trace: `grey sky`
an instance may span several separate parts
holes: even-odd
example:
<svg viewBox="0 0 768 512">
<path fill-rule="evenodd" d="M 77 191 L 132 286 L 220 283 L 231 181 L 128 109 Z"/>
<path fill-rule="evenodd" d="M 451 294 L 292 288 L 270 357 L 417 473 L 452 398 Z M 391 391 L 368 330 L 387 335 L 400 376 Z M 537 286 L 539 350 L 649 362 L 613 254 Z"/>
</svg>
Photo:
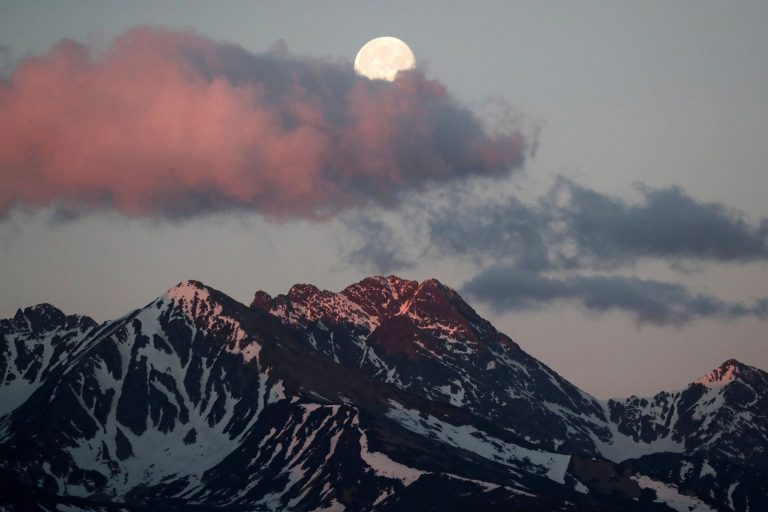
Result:
<svg viewBox="0 0 768 512">
<path fill-rule="evenodd" d="M 39 54 L 64 36 L 102 46 L 130 27 L 146 23 L 177 28 L 191 27 L 215 39 L 234 43 L 260 53 L 282 38 L 292 51 L 351 63 L 358 48 L 373 36 L 394 35 L 408 42 L 428 76 L 440 80 L 458 100 L 480 111 L 492 109 L 500 97 L 529 128 L 541 127 L 538 151 L 519 176 L 497 188 L 532 206 L 561 175 L 588 189 L 638 205 L 645 200 L 635 183 L 662 190 L 676 185 L 699 204 L 715 204 L 742 211 L 751 235 L 768 212 L 765 206 L 768 118 L 768 5 L 764 2 L 482 2 L 414 3 L 290 2 L 228 2 L 222 7 L 206 2 L 75 2 L 5 1 L 0 10 L 0 70 L 7 74 L 18 57 Z M 226 214 L 181 222 L 127 220 L 111 212 L 62 223 L 49 221 L 50 212 L 16 212 L 0 223 L 0 316 L 11 316 L 17 307 L 48 301 L 69 312 L 88 313 L 101 320 L 122 315 L 184 279 L 197 278 L 246 302 L 257 288 L 278 294 L 297 281 L 337 290 L 375 270 L 376 261 L 349 261 L 349 252 L 355 250 L 354 238 L 344 221 L 271 223 L 254 215 Z M 706 318 L 677 327 L 637 326 L 631 314 L 613 310 L 596 315 L 574 302 L 558 302 L 547 309 L 502 313 L 481 302 L 477 308 L 530 352 L 585 389 L 600 396 L 652 393 L 666 387 L 678 387 L 730 357 L 768 369 L 767 322 L 754 316 L 736 319 Z M 712 296 L 732 304 L 748 304 L 768 294 L 768 275 L 765 262 L 684 262 L 676 269 L 663 260 L 637 263 L 623 270 L 626 277 L 684 284 L 693 296 Z M 446 253 L 435 261 L 401 264 L 414 256 L 425 239 L 405 239 L 408 259 L 390 252 L 391 271 L 416 280 L 433 276 L 458 289 L 499 258 L 493 254 L 482 264 Z"/>
</svg>

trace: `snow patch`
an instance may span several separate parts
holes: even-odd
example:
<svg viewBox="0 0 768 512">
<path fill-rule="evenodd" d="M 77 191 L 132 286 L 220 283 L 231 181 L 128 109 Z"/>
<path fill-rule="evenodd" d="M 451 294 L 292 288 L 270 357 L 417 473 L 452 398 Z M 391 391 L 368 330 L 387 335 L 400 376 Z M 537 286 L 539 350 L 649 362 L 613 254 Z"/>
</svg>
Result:
<svg viewBox="0 0 768 512">
<path fill-rule="evenodd" d="M 576 491 L 583 494 L 589 494 L 589 488 L 580 481 L 577 480 L 574 489 Z"/>
<path fill-rule="evenodd" d="M 390 401 L 390 408 L 387 415 L 409 430 L 443 442 L 449 445 L 471 451 L 489 460 L 502 463 L 514 468 L 522 468 L 526 471 L 534 470 L 554 481 L 564 483 L 565 476 L 570 460 L 570 456 L 529 449 L 497 439 L 470 425 L 454 425 L 443 421 L 432 416 L 422 417 L 420 411 L 407 409 L 395 402 Z"/>
<path fill-rule="evenodd" d="M 258 361 L 261 349 L 261 345 L 255 341 L 245 345 L 245 347 L 241 348 L 239 351 L 245 362 L 247 363 L 254 359 L 254 358 Z"/>
<path fill-rule="evenodd" d="M 700 478 L 710 475 L 716 478 L 717 478 L 717 473 L 715 469 L 707 462 L 704 462 L 701 469 Z"/>
<path fill-rule="evenodd" d="M 377 475 L 382 477 L 400 480 L 407 487 L 427 472 L 420 470 L 403 465 L 393 460 L 383 453 L 370 451 L 369 449 L 367 436 L 361 428 L 357 428 L 360 433 L 360 456 L 374 471 Z"/>
<path fill-rule="evenodd" d="M 269 396 L 266 403 L 270 404 L 275 403 L 286 398 L 285 389 L 282 381 L 277 381 L 270 389 Z"/>
<path fill-rule="evenodd" d="M 697 498 L 683 494 L 673 485 L 654 480 L 644 475 L 636 475 L 632 477 L 642 488 L 653 489 L 657 494 L 657 500 L 663 502 L 678 512 L 717 512 Z"/>
<path fill-rule="evenodd" d="M 657 439 L 649 443 L 635 439 L 619 431 L 616 423 L 608 421 L 605 425 L 610 431 L 610 440 L 606 441 L 599 438 L 591 431 L 590 435 L 595 445 L 604 457 L 614 462 L 620 462 L 632 458 L 637 458 L 650 453 L 664 452 L 681 453 L 685 451 L 684 444 L 680 441 L 675 441 L 671 435 Z M 677 419 L 677 406 L 673 404 L 674 413 L 670 421 L 671 426 L 675 424 Z M 600 402 L 604 410 L 606 417 L 610 418 L 610 412 L 607 402 Z M 643 410 L 642 415 L 650 414 L 647 410 Z M 648 406 L 653 408 L 653 403 Z"/>
<path fill-rule="evenodd" d="M 731 510 L 735 510 L 735 507 L 733 501 L 733 493 L 738 485 L 739 483 L 740 482 L 735 482 L 730 485 L 730 486 L 727 492 L 729 506 Z"/>
<path fill-rule="evenodd" d="M 328 505 L 321 508 L 314 509 L 312 512 L 342 512 L 345 510 L 345 506 L 336 500 L 337 499 L 332 499 Z"/>
</svg>

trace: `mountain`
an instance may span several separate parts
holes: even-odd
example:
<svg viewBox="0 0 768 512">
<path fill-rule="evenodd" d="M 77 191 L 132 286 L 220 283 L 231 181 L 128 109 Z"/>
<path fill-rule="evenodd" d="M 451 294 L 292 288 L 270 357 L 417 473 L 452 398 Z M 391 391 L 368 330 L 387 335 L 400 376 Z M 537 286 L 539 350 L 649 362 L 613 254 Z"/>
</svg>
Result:
<svg viewBox="0 0 768 512">
<path fill-rule="evenodd" d="M 637 454 L 639 459 L 625 463 L 627 467 L 664 480 L 675 482 L 679 487 L 710 498 L 712 503 L 728 504 L 727 510 L 768 510 L 768 385 L 768 373 L 731 359 L 695 381 L 682 391 L 660 393 L 651 398 L 630 397 L 624 400 L 612 400 L 608 402 L 610 416 L 618 431 L 656 448 Z"/>
<path fill-rule="evenodd" d="M 3 391 L 0 395 L 0 417 L 6 415 L 19 405 L 59 367 L 67 356 L 75 350 L 76 346 L 89 331 L 97 325 L 90 317 L 73 315 L 67 316 L 49 304 L 41 304 L 36 306 L 19 310 L 12 319 L 0 320 L 0 381 Z"/>
<path fill-rule="evenodd" d="M 0 324 L 3 381 L 0 392 L 0 502 L 9 510 L 479 510 L 757 510 L 765 498 L 766 373 L 732 360 L 683 391 L 642 399 L 599 401 L 570 384 L 484 320 L 453 290 L 434 280 L 415 282 L 391 276 L 368 278 L 337 293 L 302 284 L 275 298 L 258 291 L 250 307 L 198 282 L 187 280 L 126 317 L 98 325 L 88 317 L 66 316 L 50 304 L 28 308 Z"/>
<path fill-rule="evenodd" d="M 515 343 L 478 315 L 456 292 L 433 279 L 419 283 L 391 276 L 368 278 L 337 293 L 322 291 L 311 285 L 295 285 L 287 294 L 272 298 L 263 292 L 257 292 L 251 309 L 268 311 L 308 339 L 313 348 L 344 366 L 361 369 L 378 380 L 425 398 L 461 407 L 499 424 L 543 449 L 555 450 L 561 447 L 593 454 L 600 453 L 595 442 L 610 440 L 604 410 L 598 401 L 575 387 L 543 364 L 526 353 Z"/>
<path fill-rule="evenodd" d="M 456 405 L 504 426 L 542 449 L 602 457 L 631 469 L 640 468 L 684 489 L 696 489 L 710 505 L 729 503 L 733 496 L 745 495 L 745 506 L 763 504 L 768 493 L 762 477 L 768 454 L 768 419 L 763 412 L 768 388 L 765 372 L 731 360 L 691 384 L 685 391 L 660 393 L 652 398 L 631 397 L 624 400 L 599 401 L 576 388 L 533 357 L 483 319 L 451 289 L 432 279 L 419 283 L 392 276 L 367 278 L 337 293 L 320 290 L 311 285 L 296 285 L 286 294 L 272 298 L 262 290 L 256 293 L 251 309 L 269 311 L 297 332 L 301 332 L 314 349 L 344 366 L 361 369 L 375 378 L 428 399 Z M 650 471 L 662 455 L 667 458 L 694 457 L 686 463 L 702 471 L 696 472 Z M 762 447 L 755 452 L 754 443 Z"/>
</svg>

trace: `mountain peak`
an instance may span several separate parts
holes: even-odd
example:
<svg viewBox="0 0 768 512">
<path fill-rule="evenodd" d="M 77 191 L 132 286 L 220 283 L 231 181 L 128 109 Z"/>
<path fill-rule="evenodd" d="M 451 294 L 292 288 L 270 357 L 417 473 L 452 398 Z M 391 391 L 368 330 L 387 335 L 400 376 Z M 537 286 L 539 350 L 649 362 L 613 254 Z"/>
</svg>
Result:
<svg viewBox="0 0 768 512">
<path fill-rule="evenodd" d="M 199 312 L 213 310 L 213 305 L 211 300 L 212 292 L 216 292 L 198 280 L 185 280 L 166 291 L 163 297 L 178 307 L 180 307 L 188 314 L 193 316 Z"/>
<path fill-rule="evenodd" d="M 171 288 L 165 294 L 171 296 L 175 294 L 183 294 L 190 290 L 192 291 L 197 290 L 206 290 L 209 288 L 200 281 L 189 279 L 181 282 Z"/>
<path fill-rule="evenodd" d="M 16 329 L 38 332 L 63 328 L 74 328 L 79 326 L 83 329 L 87 329 L 96 325 L 96 321 L 87 316 L 81 315 L 67 315 L 53 305 L 46 303 L 42 303 L 22 309 L 18 309 L 12 320 L 10 320 Z"/>
<path fill-rule="evenodd" d="M 400 278 L 391 274 L 390 276 L 371 276 L 349 286 L 340 292 L 342 296 L 359 306 L 370 317 L 375 318 L 377 322 L 384 318 L 389 317 L 397 313 L 405 302 L 411 298 L 418 286 L 418 282 Z"/>
<path fill-rule="evenodd" d="M 722 364 L 693 382 L 708 387 L 724 386 L 739 378 L 749 367 L 740 362 L 735 359 L 729 359 Z"/>
<path fill-rule="evenodd" d="M 458 293 L 450 287 L 446 285 L 434 278 L 430 278 L 423 281 L 418 285 L 417 294 L 428 294 L 438 293 L 448 299 L 452 299 L 458 295 Z"/>
<path fill-rule="evenodd" d="M 19 326 L 23 326 L 28 325 L 31 330 L 37 331 L 43 328 L 51 328 L 54 326 L 63 325 L 66 320 L 66 316 L 62 311 L 48 303 L 42 303 L 34 306 L 24 308 L 23 310 L 19 309 L 14 317 L 14 322 Z"/>
<path fill-rule="evenodd" d="M 319 288 L 312 284 L 305 284 L 302 283 L 298 284 L 294 284 L 290 289 L 287 295 L 294 302 L 302 302 L 308 300 L 312 298 L 321 292 Z"/>
<path fill-rule="evenodd" d="M 435 278 L 428 278 L 423 281 L 420 285 L 421 286 L 432 286 L 445 287 L 445 285 Z"/>
<path fill-rule="evenodd" d="M 252 309 L 257 309 L 262 310 L 269 311 L 272 304 L 273 298 L 270 294 L 262 290 L 258 290 L 255 294 L 251 306 Z"/>
<path fill-rule="evenodd" d="M 348 296 L 353 295 L 358 291 L 365 290 L 379 290 L 396 299 L 407 298 L 419 285 L 418 281 L 409 280 L 393 275 L 387 276 L 373 276 L 367 277 L 358 282 L 347 287 L 341 293 Z"/>
</svg>

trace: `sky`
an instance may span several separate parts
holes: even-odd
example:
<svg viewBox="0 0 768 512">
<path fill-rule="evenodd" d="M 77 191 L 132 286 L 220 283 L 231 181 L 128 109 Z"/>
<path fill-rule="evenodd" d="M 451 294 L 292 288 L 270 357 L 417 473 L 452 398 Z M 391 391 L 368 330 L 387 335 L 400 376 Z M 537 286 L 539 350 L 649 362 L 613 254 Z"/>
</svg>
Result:
<svg viewBox="0 0 768 512">
<path fill-rule="evenodd" d="M 196 278 L 248 304 L 258 288 L 276 295 L 303 281 L 336 292 L 370 274 L 394 274 L 419 281 L 433 276 L 457 290 L 480 312 L 527 351 L 599 399 L 677 389 L 730 358 L 768 370 L 768 210 L 763 196 L 768 188 L 768 43 L 766 2 L 446 2 L 437 10 L 432 2 L 200 2 L 2 1 L 0 12 L 0 317 L 12 316 L 17 308 L 48 301 L 68 313 L 88 314 L 101 321 L 123 316 L 184 279 Z M 382 35 L 396 36 L 412 47 L 418 66 L 392 82 L 371 82 L 353 73 L 353 59 L 364 42 Z"/>
</svg>

